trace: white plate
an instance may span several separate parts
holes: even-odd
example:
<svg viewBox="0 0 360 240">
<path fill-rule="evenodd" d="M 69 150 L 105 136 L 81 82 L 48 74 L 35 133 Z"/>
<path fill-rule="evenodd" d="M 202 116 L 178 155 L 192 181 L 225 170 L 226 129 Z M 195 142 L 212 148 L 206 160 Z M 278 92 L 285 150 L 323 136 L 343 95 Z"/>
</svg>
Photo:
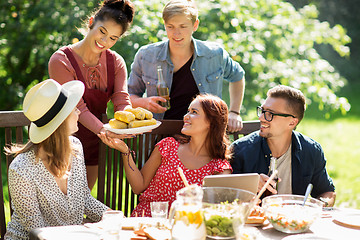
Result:
<svg viewBox="0 0 360 240">
<path fill-rule="evenodd" d="M 161 124 L 161 122 L 160 121 L 156 121 L 156 124 L 154 125 L 147 126 L 134 128 L 122 129 L 117 129 L 111 128 L 109 124 L 108 123 L 104 125 L 104 127 L 105 129 L 115 133 L 118 134 L 140 134 L 146 132 L 147 132 L 160 126 Z"/>
<path fill-rule="evenodd" d="M 65 231 L 60 234 L 56 236 L 51 236 L 51 239 L 56 240 L 65 240 L 63 239 L 70 240 L 99 240 L 101 239 L 101 235 L 98 233 L 91 231 L 83 230 L 76 230 L 72 231 L 68 231 L 70 232 Z"/>
<path fill-rule="evenodd" d="M 341 212 L 337 214 L 334 214 L 333 221 L 336 223 L 345 227 L 360 229 L 360 211 L 352 211 L 354 212 L 349 211 L 347 212 Z"/>
</svg>

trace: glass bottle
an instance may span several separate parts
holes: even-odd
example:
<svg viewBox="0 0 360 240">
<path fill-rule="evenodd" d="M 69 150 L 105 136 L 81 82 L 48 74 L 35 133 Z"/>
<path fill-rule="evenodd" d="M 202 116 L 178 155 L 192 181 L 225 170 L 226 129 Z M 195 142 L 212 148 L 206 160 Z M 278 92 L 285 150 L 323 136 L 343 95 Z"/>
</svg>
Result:
<svg viewBox="0 0 360 240">
<path fill-rule="evenodd" d="M 170 109 L 169 93 L 169 89 L 166 84 L 166 83 L 163 78 L 163 74 L 161 66 L 158 66 L 157 69 L 158 78 L 157 89 L 158 96 L 160 96 L 166 99 L 166 102 L 161 102 L 160 100 L 159 104 L 163 107 L 167 107 L 165 108 Z"/>
<path fill-rule="evenodd" d="M 276 169 L 277 167 L 277 158 L 273 157 L 271 157 L 270 162 L 269 170 L 268 175 L 270 177 Z M 267 196 L 273 195 L 272 191 L 271 193 L 268 189 L 266 189 L 262 196 L 262 198 L 266 197 Z M 274 178 L 274 180 L 276 183 L 275 189 L 277 189 L 278 178 L 277 174 Z"/>
<path fill-rule="evenodd" d="M 171 232 L 173 240 L 185 239 L 190 240 L 206 240 L 206 231 L 203 214 L 202 207 L 202 203 L 203 191 L 200 186 L 195 185 L 191 185 L 188 187 L 186 187 L 178 191 L 176 195 L 177 197 L 171 206 L 169 218 L 171 222 L 172 228 Z"/>
</svg>

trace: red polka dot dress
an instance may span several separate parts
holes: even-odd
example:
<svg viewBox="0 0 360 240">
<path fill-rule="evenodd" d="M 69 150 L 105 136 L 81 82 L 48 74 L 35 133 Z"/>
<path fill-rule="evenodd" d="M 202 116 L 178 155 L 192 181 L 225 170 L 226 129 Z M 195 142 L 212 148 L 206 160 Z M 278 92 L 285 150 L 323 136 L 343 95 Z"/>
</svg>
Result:
<svg viewBox="0 0 360 240">
<path fill-rule="evenodd" d="M 229 169 L 232 171 L 231 165 L 228 161 L 220 159 L 213 159 L 207 164 L 199 169 L 191 170 L 186 168 L 179 159 L 178 150 L 180 143 L 170 136 L 160 141 L 157 145 L 162 156 L 161 163 L 154 177 L 151 181 L 148 187 L 141 195 L 139 199 L 139 203 L 132 213 L 131 217 L 138 216 L 142 216 L 144 210 L 144 217 L 151 217 L 150 202 L 155 201 L 165 201 L 169 202 L 169 208 L 174 200 L 176 200 L 176 192 L 185 186 L 178 172 L 178 166 L 182 169 L 186 178 L 190 184 L 196 184 L 202 187 L 203 180 L 205 176 L 223 172 L 224 170 Z"/>
</svg>

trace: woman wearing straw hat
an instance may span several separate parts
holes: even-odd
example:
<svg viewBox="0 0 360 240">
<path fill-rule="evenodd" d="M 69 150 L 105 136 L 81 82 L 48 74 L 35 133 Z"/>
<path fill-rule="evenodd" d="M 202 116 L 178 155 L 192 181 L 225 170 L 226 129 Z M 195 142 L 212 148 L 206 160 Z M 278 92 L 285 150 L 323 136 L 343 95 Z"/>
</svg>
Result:
<svg viewBox="0 0 360 240">
<path fill-rule="evenodd" d="M 181 168 L 189 184 L 196 184 L 201 186 L 205 176 L 216 174 L 230 174 L 232 171 L 229 161 L 229 157 L 228 141 L 226 133 L 226 129 L 228 120 L 228 109 L 226 103 L 218 97 L 209 94 L 199 95 L 190 103 L 187 114 L 183 118 L 185 122 L 181 131 L 185 136 L 173 138 L 169 137 L 162 140 L 157 144 L 151 155 L 141 170 L 139 170 L 134 162 L 127 146 L 123 140 L 107 138 L 105 134 L 101 134 L 100 138 L 110 146 L 117 149 L 127 156 L 123 158 L 126 176 L 133 190 L 137 195 L 141 193 L 138 205 L 133 211 L 132 216 L 151 216 L 150 207 L 150 202 L 164 201 L 169 203 L 169 208 L 176 197 L 176 192 L 185 186 L 177 169 Z"/>
<path fill-rule="evenodd" d="M 134 5 L 128 0 L 104 0 L 100 7 L 87 21 L 87 26 L 88 31 L 82 40 L 69 46 L 64 46 L 54 53 L 50 59 L 48 67 L 49 71 L 49 76 L 61 84 L 74 79 L 81 80 L 85 85 L 86 90 L 83 97 L 77 106 L 80 111 L 79 122 L 79 130 L 76 135 L 82 143 L 84 148 L 85 161 L 87 172 L 88 186 L 92 189 L 96 181 L 98 174 L 99 139 L 96 134 L 106 131 L 101 120 L 102 115 L 106 113 L 107 104 L 110 99 L 114 105 L 114 111 L 123 110 L 131 106 L 129 95 L 127 91 L 127 73 L 125 61 L 120 55 L 110 49 L 121 37 L 126 31 L 132 22 L 134 14 Z M 108 131 L 108 136 L 123 138 L 127 136 L 120 136 Z"/>
<path fill-rule="evenodd" d="M 31 121 L 29 132 L 30 141 L 22 146 L 12 146 L 6 149 L 8 154 L 15 154 L 15 158 L 10 165 L 8 173 L 9 189 L 11 197 L 11 204 L 14 211 L 8 224 L 5 239 L 28 239 L 30 231 L 35 228 L 49 226 L 74 225 L 82 223 L 84 214 L 94 221 L 99 221 L 104 211 L 108 210 L 109 208 L 91 196 L 86 179 L 86 174 L 82 146 L 79 140 L 71 135 L 78 130 L 77 124 L 79 112 L 76 107 L 84 92 L 84 84 L 80 81 L 69 81 L 62 86 L 54 80 L 50 79 L 42 82 L 31 88 L 26 95 L 23 104 L 24 115 Z"/>
</svg>

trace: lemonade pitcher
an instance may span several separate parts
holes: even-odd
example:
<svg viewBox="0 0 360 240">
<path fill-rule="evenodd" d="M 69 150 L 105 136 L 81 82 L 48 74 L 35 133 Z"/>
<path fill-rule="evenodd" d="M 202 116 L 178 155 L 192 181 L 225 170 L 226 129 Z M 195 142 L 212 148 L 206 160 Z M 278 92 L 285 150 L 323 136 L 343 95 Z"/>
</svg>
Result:
<svg viewBox="0 0 360 240">
<path fill-rule="evenodd" d="M 172 226 L 172 239 L 175 240 L 183 239 L 192 240 L 206 240 L 206 231 L 202 209 L 202 202 L 203 192 L 202 188 L 196 185 L 191 185 L 182 189 L 177 192 L 177 199 L 173 203 L 170 210 L 169 218 L 171 222 Z"/>
</svg>

